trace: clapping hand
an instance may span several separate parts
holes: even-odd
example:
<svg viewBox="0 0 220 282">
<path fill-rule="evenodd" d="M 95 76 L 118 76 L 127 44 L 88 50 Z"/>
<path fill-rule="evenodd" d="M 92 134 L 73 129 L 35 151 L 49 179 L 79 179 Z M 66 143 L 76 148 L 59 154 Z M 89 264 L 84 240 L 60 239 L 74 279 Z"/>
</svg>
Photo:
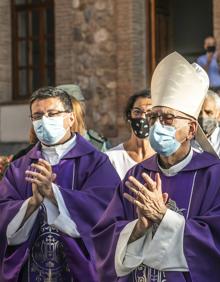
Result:
<svg viewBox="0 0 220 282">
<path fill-rule="evenodd" d="M 36 163 L 32 163 L 31 166 L 34 170 L 35 171 L 27 170 L 26 173 L 26 181 L 32 183 L 32 189 L 34 201 L 37 201 L 38 205 L 42 201 L 44 197 L 46 197 L 51 200 L 54 204 L 57 204 L 53 192 L 52 186 L 52 182 L 55 180 L 56 176 L 52 171 L 51 165 L 46 161 L 42 159 L 38 159 L 40 160 Z"/>
<path fill-rule="evenodd" d="M 140 183 L 137 179 L 132 176 L 129 177 L 129 182 L 127 180 L 125 184 L 131 191 L 136 196 L 134 197 L 127 193 L 124 193 L 124 197 L 130 202 L 136 206 L 138 216 L 138 220 L 135 228 L 131 237 L 131 242 L 141 237 L 152 224 L 153 223 L 160 223 L 160 222 L 165 214 L 167 209 L 166 204 L 168 197 L 168 193 L 162 193 L 161 179 L 158 173 L 156 175 L 155 181 L 150 178 L 146 173 L 143 173 L 142 176 L 145 182 L 145 184 Z"/>
</svg>

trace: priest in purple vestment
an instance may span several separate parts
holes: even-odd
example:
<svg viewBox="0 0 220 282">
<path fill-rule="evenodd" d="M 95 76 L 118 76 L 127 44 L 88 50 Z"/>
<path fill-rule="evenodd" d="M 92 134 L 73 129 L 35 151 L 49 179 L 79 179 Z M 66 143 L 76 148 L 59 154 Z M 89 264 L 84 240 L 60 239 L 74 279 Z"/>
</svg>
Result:
<svg viewBox="0 0 220 282">
<path fill-rule="evenodd" d="M 71 134 L 71 127 L 74 121 L 74 117 L 71 99 L 65 91 L 52 87 L 48 87 L 40 89 L 33 93 L 30 104 L 31 118 L 35 132 L 39 140 L 35 147 L 24 156 L 11 163 L 0 185 L 0 282 L 40 282 L 94 282 L 98 281 L 94 258 L 94 247 L 90 235 L 92 227 L 97 223 L 111 199 L 114 191 L 120 181 L 119 177 L 109 161 L 107 156 L 100 152 L 83 138 L 79 134 Z"/>
<path fill-rule="evenodd" d="M 119 281 L 124 282 L 220 282 L 220 189 L 220 162 L 197 122 L 199 112 L 208 88 L 209 81 L 206 73 L 196 64 L 190 64 L 178 53 L 174 52 L 161 61 L 155 70 L 152 78 L 151 89 L 153 108 L 148 117 L 150 128 L 149 138 L 152 148 L 158 153 L 132 168 L 119 186 L 103 216 L 93 230 L 93 238 L 96 250 L 97 266 L 100 281 L 109 282 Z M 203 153 L 194 152 L 189 143 L 195 137 L 203 148 Z"/>
</svg>

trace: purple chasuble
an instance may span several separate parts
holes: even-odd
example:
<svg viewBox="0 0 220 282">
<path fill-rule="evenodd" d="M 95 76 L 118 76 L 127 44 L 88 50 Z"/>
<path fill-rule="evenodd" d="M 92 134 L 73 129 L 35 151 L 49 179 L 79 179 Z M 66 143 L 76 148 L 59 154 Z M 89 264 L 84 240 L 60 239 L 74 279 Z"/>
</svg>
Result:
<svg viewBox="0 0 220 282">
<path fill-rule="evenodd" d="M 115 192 L 113 198 L 101 219 L 93 230 L 93 238 L 97 255 L 97 265 L 100 281 L 111 282 L 140 282 L 138 281 L 157 282 L 216 282 L 220 282 L 220 270 L 219 266 L 220 260 L 220 182 L 218 176 L 220 173 L 220 160 L 205 152 L 201 154 L 194 152 L 191 162 L 177 174 L 174 176 L 165 176 L 159 171 L 156 155 L 133 167 L 127 174 L 124 180 Z M 134 206 L 123 197 L 123 192 L 131 193 L 124 184 L 128 177 L 132 175 L 143 183 L 143 179 L 140 175 L 144 172 L 148 173 L 154 180 L 156 172 L 159 172 L 162 180 L 162 190 L 170 195 L 168 204 L 170 209 L 183 215 L 186 220 L 183 246 L 184 252 L 190 272 L 178 272 L 173 271 L 161 272 L 155 269 L 151 269 L 144 265 L 141 265 L 128 275 L 117 279 L 114 264 L 114 259 L 115 251 L 119 235 L 123 228 L 130 222 L 136 219 L 137 215 Z"/>
<path fill-rule="evenodd" d="M 58 165 L 51 167 L 57 175 L 55 182 L 59 187 L 71 218 L 76 224 L 81 238 L 73 238 L 48 225 L 45 219 L 45 209 L 42 205 L 30 234 L 29 239 L 20 245 L 10 246 L 7 243 L 6 234 L 7 226 L 17 213 L 26 199 L 32 196 L 32 191 L 31 184 L 25 181 L 25 171 L 30 168 L 31 163 L 37 162 L 39 158 L 42 158 L 41 147 L 39 143 L 25 156 L 18 159 L 14 162 L 10 164 L 5 176 L 0 184 L 0 216 L 1 220 L 0 231 L 0 282 L 40 281 L 67 282 L 71 281 L 76 282 L 98 282 L 95 266 L 94 247 L 90 234 L 92 228 L 99 220 L 111 199 L 115 189 L 119 185 L 120 180 L 115 170 L 111 164 L 107 156 L 97 150 L 77 133 L 76 143 L 75 147 L 68 152 L 61 160 Z"/>
<path fill-rule="evenodd" d="M 55 228 L 47 224 L 46 209 L 43 204 L 40 207 L 39 218 L 38 216 L 39 224 L 39 229 L 36 235 L 36 238 L 32 246 L 28 260 L 23 268 L 21 273 L 20 278 L 22 282 L 31 281 L 47 281 L 60 282 L 58 281 L 73 282 L 73 276 L 72 276 L 66 259 L 62 241 L 60 240 L 60 236 L 59 231 Z"/>
</svg>

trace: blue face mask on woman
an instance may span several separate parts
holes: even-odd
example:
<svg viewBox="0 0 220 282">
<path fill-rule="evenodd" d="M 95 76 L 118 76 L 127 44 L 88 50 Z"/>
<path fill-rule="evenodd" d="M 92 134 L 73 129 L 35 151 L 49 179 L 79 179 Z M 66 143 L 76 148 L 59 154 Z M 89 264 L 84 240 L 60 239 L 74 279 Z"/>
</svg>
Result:
<svg viewBox="0 0 220 282">
<path fill-rule="evenodd" d="M 64 120 L 62 116 L 54 117 L 48 117 L 44 116 L 39 120 L 33 121 L 33 124 L 35 132 L 39 140 L 44 144 L 48 145 L 52 145 L 58 143 L 65 135 L 67 131 L 68 130 L 64 128 L 63 124 L 63 120 Z"/>
<path fill-rule="evenodd" d="M 175 136 L 176 134 L 176 128 L 172 126 L 164 125 L 157 121 L 150 129 L 149 134 L 149 140 L 152 148 L 159 154 L 165 156 L 169 156 L 176 152 L 182 144 L 178 141 L 177 141 Z"/>
</svg>

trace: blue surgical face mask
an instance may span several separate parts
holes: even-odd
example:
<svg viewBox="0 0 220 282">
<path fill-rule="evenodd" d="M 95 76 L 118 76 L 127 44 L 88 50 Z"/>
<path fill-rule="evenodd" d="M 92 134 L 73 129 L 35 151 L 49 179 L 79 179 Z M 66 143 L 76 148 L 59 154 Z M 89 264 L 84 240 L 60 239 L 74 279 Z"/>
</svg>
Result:
<svg viewBox="0 0 220 282">
<path fill-rule="evenodd" d="M 49 145 L 53 145 L 59 142 L 65 135 L 67 131 L 68 130 L 64 128 L 63 123 L 64 120 L 62 116 L 54 117 L 49 117 L 43 116 L 42 119 L 34 121 L 33 122 L 34 129 L 37 136 L 40 141 L 44 144 Z"/>
<path fill-rule="evenodd" d="M 180 146 L 182 144 L 181 143 L 177 141 L 175 136 L 176 134 L 176 128 L 172 126 L 164 125 L 157 121 L 150 129 L 149 134 L 149 140 L 152 148 L 159 154 L 165 156 L 169 156 L 176 152 Z"/>
</svg>

